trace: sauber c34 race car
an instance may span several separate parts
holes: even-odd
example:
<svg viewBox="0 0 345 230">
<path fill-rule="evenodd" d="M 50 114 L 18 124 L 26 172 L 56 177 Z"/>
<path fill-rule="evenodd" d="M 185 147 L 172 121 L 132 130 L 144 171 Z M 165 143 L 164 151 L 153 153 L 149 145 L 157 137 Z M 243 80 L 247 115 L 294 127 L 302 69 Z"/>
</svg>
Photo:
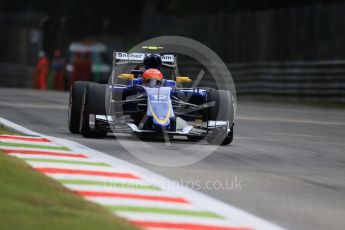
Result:
<svg viewBox="0 0 345 230">
<path fill-rule="evenodd" d="M 71 133 L 79 133 L 86 138 L 104 138 L 108 132 L 129 132 L 142 139 L 154 140 L 162 137 L 171 139 L 175 136 L 185 136 L 192 141 L 197 141 L 205 138 L 208 143 L 216 145 L 228 145 L 233 141 L 234 113 L 234 99 L 230 91 L 205 88 L 188 88 L 180 87 L 181 85 L 193 81 L 188 77 L 178 76 L 177 59 L 174 54 L 158 54 L 114 52 L 112 73 L 108 84 L 100 84 L 92 82 L 78 81 L 71 86 L 69 102 L 69 129 Z"/>
</svg>

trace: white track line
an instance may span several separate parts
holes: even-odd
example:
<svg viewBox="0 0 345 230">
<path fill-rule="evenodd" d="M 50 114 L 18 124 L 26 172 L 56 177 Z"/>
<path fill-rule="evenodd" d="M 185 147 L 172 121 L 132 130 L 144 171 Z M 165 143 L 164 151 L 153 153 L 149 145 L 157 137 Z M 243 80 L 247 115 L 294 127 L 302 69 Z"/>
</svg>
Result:
<svg viewBox="0 0 345 230">
<path fill-rule="evenodd" d="M 230 221 L 226 219 L 207 217 L 201 217 L 203 218 L 190 216 L 172 215 L 163 214 L 149 213 L 141 213 L 129 212 L 119 211 L 121 212 L 116 212 L 116 215 L 123 217 L 130 220 L 156 222 L 154 221 L 161 222 L 182 223 L 197 224 L 202 224 L 214 226 L 229 226 L 227 225 L 234 226 L 242 227 L 245 226 L 249 226 L 250 224 L 245 225 L 239 224 L 238 224 L 234 221 Z"/>
<path fill-rule="evenodd" d="M 19 158 L 21 158 L 25 160 L 28 159 L 35 159 L 40 160 L 38 159 L 49 160 L 65 160 L 73 162 L 80 162 L 91 163 L 98 162 L 106 164 L 102 159 L 79 158 L 66 156 L 58 156 L 44 155 L 24 154 L 16 153 L 12 153 L 9 155 L 15 156 Z M 103 167 L 108 167 L 106 166 L 105 166 Z"/>
<path fill-rule="evenodd" d="M 56 143 L 48 142 L 41 142 L 26 140 L 19 140 L 5 139 L 1 139 L 0 137 L 0 144 L 1 142 L 3 143 L 20 144 L 30 144 L 39 146 L 43 146 L 44 148 L 44 146 L 57 147 L 61 147 L 61 146 L 54 144 Z"/>
<path fill-rule="evenodd" d="M 171 203 L 167 204 L 166 202 L 148 201 L 135 200 L 131 199 L 115 198 L 93 197 L 88 197 L 85 199 L 107 206 L 138 206 L 162 208 L 169 208 L 185 210 L 202 211 L 200 210 L 202 209 L 197 206 L 196 205 L 192 206 L 188 204 L 180 203 Z"/>
<path fill-rule="evenodd" d="M 18 135 L 4 134 L 5 136 L 17 138 L 23 138 L 23 136 Z M 43 138 L 41 137 L 33 136 L 29 136 L 27 138 L 40 140 Z"/>
<path fill-rule="evenodd" d="M 64 180 L 68 179 L 79 180 L 91 180 L 100 181 L 106 183 L 123 183 L 136 184 L 149 185 L 153 185 L 153 184 L 147 181 L 135 179 L 119 178 L 114 178 L 103 176 L 83 175 L 75 175 L 67 174 L 59 173 L 61 174 L 55 173 L 57 174 L 46 174 L 53 178 L 57 180 Z"/>
<path fill-rule="evenodd" d="M 85 170 L 96 171 L 107 172 L 126 173 L 131 173 L 127 170 L 120 169 L 113 167 L 96 166 L 90 165 L 83 165 L 71 164 L 61 163 L 45 162 L 41 162 L 29 161 L 28 164 L 35 168 L 51 168 L 64 169 L 81 170 Z"/>
<path fill-rule="evenodd" d="M 19 154 L 21 150 L 26 150 L 42 152 L 46 152 L 61 153 L 67 153 L 78 154 L 78 153 L 77 152 L 69 150 L 65 150 L 61 149 L 61 150 L 56 149 L 52 149 L 36 148 L 32 148 L 12 146 L 0 146 L 0 150 L 1 149 L 7 150 L 5 149 L 14 150 L 18 150 L 18 152 Z M 87 153 L 79 153 L 79 154 L 83 154 L 83 155 L 87 156 Z"/>
<path fill-rule="evenodd" d="M 88 191 L 99 192 L 120 193 L 132 194 L 147 195 L 157 196 L 172 197 L 177 197 L 176 195 L 166 191 L 145 190 L 140 189 L 122 188 L 117 187 L 113 186 L 107 186 L 106 184 L 103 186 L 82 185 L 76 185 L 64 184 L 65 187 L 70 189 L 74 191 Z"/>
</svg>

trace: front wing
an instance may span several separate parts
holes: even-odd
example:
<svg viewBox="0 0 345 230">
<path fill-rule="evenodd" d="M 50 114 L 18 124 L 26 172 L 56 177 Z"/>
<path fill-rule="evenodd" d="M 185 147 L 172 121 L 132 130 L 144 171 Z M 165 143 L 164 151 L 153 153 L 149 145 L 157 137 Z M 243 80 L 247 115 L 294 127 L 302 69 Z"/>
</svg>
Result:
<svg viewBox="0 0 345 230">
<path fill-rule="evenodd" d="M 160 131 L 148 130 L 142 130 L 140 129 L 128 119 L 125 117 L 115 119 L 111 116 L 99 115 L 91 115 L 89 120 L 90 124 L 90 128 L 104 129 L 110 132 L 123 133 L 156 133 Z M 230 132 L 230 126 L 229 121 L 218 121 L 196 122 L 187 122 L 177 116 L 176 123 L 176 131 L 172 132 L 173 131 L 166 131 L 167 134 L 174 135 L 178 135 L 203 136 L 207 134 L 211 130 L 227 130 L 227 132 Z"/>
</svg>

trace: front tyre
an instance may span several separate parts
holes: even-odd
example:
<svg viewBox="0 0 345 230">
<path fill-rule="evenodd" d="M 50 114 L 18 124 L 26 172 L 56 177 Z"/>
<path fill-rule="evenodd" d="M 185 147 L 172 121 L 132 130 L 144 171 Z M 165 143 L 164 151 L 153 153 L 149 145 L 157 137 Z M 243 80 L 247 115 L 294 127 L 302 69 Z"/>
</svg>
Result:
<svg viewBox="0 0 345 230">
<path fill-rule="evenodd" d="M 229 145 L 233 140 L 234 113 L 234 105 L 233 98 L 230 91 L 222 90 L 210 90 L 208 96 L 208 102 L 214 102 L 214 106 L 209 107 L 208 114 L 208 121 L 227 121 L 230 129 L 229 133 L 227 129 L 223 129 L 217 130 L 219 129 L 210 130 L 206 137 L 207 143 L 215 145 Z"/>
<path fill-rule="evenodd" d="M 77 134 L 79 133 L 80 117 L 82 106 L 83 101 L 83 97 L 85 89 L 89 83 L 90 82 L 82 81 L 77 81 L 75 82 L 74 82 L 70 89 L 69 103 L 68 116 L 68 126 L 71 133 Z"/>
<path fill-rule="evenodd" d="M 85 89 L 83 99 L 83 101 L 80 118 L 80 132 L 83 137 L 90 138 L 104 138 L 108 132 L 105 130 L 99 129 L 94 122 L 94 127 L 90 127 L 90 117 L 97 115 L 105 115 L 105 99 L 106 85 L 103 85 L 95 83 L 90 83 Z"/>
</svg>

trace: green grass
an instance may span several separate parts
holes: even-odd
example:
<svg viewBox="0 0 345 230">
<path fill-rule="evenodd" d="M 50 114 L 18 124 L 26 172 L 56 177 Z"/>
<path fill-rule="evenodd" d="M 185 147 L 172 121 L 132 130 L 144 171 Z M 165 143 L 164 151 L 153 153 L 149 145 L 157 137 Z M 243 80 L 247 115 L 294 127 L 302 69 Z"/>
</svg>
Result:
<svg viewBox="0 0 345 230">
<path fill-rule="evenodd" d="M 3 134 L 17 135 L 21 135 L 19 133 L 11 130 L 5 129 L 5 128 L 1 123 L 0 125 L 0 135 Z"/>
<path fill-rule="evenodd" d="M 124 220 L 116 217 L 107 209 L 101 206 L 87 201 L 64 188 L 61 184 L 34 170 L 22 160 L 12 157 L 0 152 L 0 229 L 32 230 L 43 229 L 64 229 L 89 230 L 100 229 L 104 230 L 109 229 L 137 229 Z M 0 126 L 0 134 L 9 134 L 9 132 Z"/>
</svg>

